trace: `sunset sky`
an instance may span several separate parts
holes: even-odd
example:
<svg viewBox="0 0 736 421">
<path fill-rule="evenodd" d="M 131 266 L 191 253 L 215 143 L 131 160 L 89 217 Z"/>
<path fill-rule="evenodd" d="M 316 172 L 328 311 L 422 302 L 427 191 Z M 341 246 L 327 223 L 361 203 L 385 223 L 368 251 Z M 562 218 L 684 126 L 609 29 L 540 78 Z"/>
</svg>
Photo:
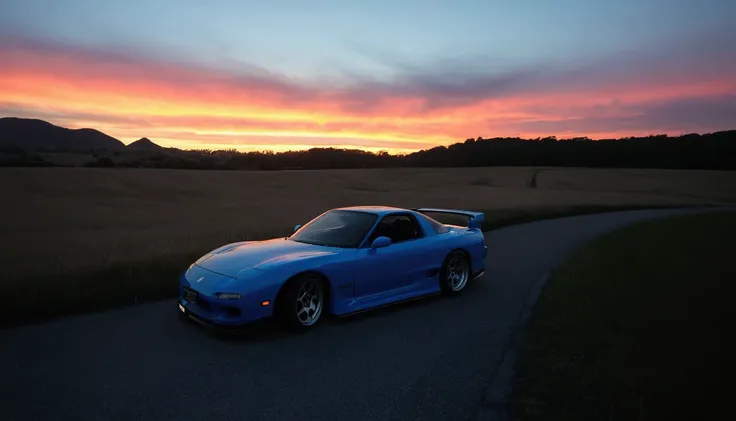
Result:
<svg viewBox="0 0 736 421">
<path fill-rule="evenodd" d="M 329 146 L 405 152 L 454 143 L 473 136 L 586 136 L 597 138 L 662 133 L 673 134 L 736 129 L 736 0 L 322 0 L 120 0 L 3 0 L 0 4 L 0 115 L 43 119 L 65 127 L 94 127 L 127 143 L 145 136 L 162 145 L 189 148 L 282 150 Z"/>
</svg>

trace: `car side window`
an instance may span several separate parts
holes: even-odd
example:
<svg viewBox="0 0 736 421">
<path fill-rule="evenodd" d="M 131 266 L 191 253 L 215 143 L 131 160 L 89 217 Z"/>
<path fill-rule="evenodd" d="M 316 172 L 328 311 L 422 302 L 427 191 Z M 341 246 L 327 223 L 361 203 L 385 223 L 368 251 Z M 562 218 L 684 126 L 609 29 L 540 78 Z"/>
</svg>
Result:
<svg viewBox="0 0 736 421">
<path fill-rule="evenodd" d="M 423 233 L 417 222 L 410 215 L 387 215 L 377 225 L 368 241 L 368 245 L 380 236 L 385 236 L 390 238 L 394 244 L 423 237 Z"/>
</svg>

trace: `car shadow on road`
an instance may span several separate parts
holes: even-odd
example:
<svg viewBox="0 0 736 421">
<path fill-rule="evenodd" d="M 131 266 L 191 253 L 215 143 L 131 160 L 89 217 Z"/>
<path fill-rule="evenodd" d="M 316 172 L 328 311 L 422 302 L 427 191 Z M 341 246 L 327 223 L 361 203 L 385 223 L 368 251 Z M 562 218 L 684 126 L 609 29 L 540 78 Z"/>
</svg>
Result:
<svg viewBox="0 0 736 421">
<path fill-rule="evenodd" d="M 228 343 L 265 343 L 289 339 L 317 332 L 294 332 L 286 329 L 275 319 L 271 318 L 258 321 L 242 327 L 225 329 L 204 328 L 193 323 L 193 327 L 202 329 L 202 333 L 216 340 Z M 376 309 L 344 316 L 324 315 L 322 320 L 313 329 L 318 330 L 343 327 L 392 316 L 396 313 L 428 304 L 425 302 L 413 301 L 393 305 L 388 307 Z"/>
<path fill-rule="evenodd" d="M 371 321 L 378 320 L 404 314 L 423 308 L 430 308 L 446 301 L 452 301 L 463 298 L 462 296 L 448 297 L 439 294 L 435 294 L 377 308 L 341 316 L 323 314 L 323 319 L 314 329 L 324 329 L 350 327 Z M 255 343 L 270 342 L 288 339 L 311 333 L 309 331 L 302 333 L 287 331 L 274 317 L 254 322 L 243 327 L 224 329 L 201 328 L 210 336 L 220 341 L 231 343 Z M 195 325 L 193 322 L 187 322 Z"/>
<path fill-rule="evenodd" d="M 244 326 L 235 328 L 220 328 L 204 327 L 192 322 L 187 322 L 202 330 L 203 333 L 219 341 L 232 343 L 253 342 L 267 342 L 276 341 L 288 338 L 291 332 L 286 331 L 275 319 L 269 318 L 250 323 Z"/>
</svg>

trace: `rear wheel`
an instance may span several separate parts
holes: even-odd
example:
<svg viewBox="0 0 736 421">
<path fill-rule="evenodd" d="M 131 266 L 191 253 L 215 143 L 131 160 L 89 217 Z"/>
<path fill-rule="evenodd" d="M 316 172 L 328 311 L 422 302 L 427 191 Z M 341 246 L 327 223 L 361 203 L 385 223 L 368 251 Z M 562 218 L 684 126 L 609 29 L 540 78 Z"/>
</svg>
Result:
<svg viewBox="0 0 736 421">
<path fill-rule="evenodd" d="M 461 292 L 467 284 L 470 277 L 470 263 L 465 253 L 460 250 L 455 250 L 449 254 L 446 258 L 440 273 L 440 286 L 443 292 L 447 294 L 456 294 Z"/>
<path fill-rule="evenodd" d="M 319 321 L 325 305 L 326 291 L 324 279 L 314 275 L 301 275 L 289 281 L 280 295 L 276 304 L 279 320 L 289 329 L 295 331 L 306 331 Z"/>
</svg>

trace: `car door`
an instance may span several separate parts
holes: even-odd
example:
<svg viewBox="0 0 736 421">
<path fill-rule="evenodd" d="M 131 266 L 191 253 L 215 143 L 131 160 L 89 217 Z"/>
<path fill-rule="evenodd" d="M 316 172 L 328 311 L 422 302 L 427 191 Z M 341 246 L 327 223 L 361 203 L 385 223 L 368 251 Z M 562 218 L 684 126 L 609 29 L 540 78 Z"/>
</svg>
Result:
<svg viewBox="0 0 736 421">
<path fill-rule="evenodd" d="M 355 294 L 358 299 L 372 296 L 383 293 L 388 293 L 393 290 L 410 289 L 411 285 L 418 281 L 423 272 L 423 264 L 427 247 L 427 237 L 413 215 L 407 214 L 390 214 L 383 217 L 376 226 L 363 247 L 357 250 L 355 261 Z M 382 248 L 371 248 L 370 243 L 379 236 L 386 236 L 392 239 L 392 244 Z"/>
</svg>

